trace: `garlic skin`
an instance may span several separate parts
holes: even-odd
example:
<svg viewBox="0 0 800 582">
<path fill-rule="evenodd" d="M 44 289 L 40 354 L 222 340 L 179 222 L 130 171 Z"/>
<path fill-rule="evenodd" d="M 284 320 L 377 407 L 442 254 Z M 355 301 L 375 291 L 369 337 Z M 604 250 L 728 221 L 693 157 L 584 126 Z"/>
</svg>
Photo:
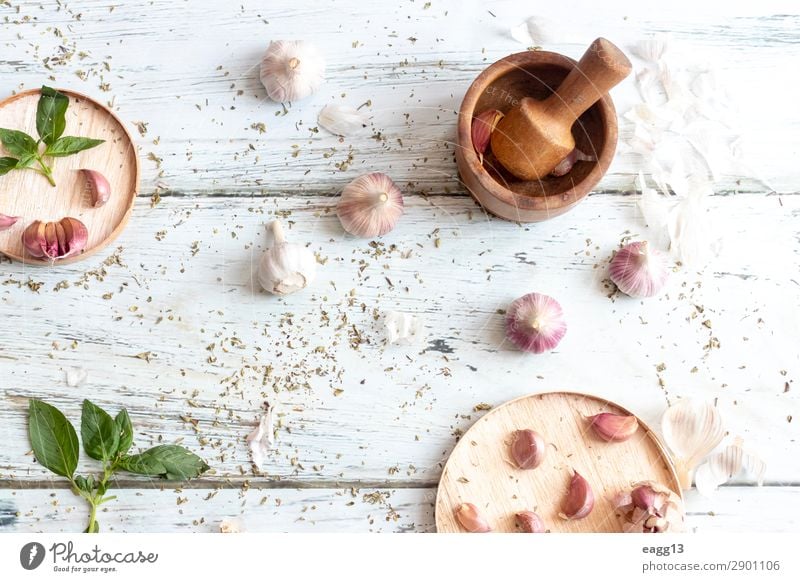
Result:
<svg viewBox="0 0 800 582">
<path fill-rule="evenodd" d="M 337 206 L 337 214 L 345 231 L 358 237 L 367 238 L 385 235 L 392 230 L 404 211 L 404 200 L 400 190 L 388 176 L 382 173 L 370 173 L 359 177 L 348 184 L 343 190 Z"/>
<path fill-rule="evenodd" d="M 264 253 L 259 263 L 257 277 L 262 288 L 270 293 L 283 296 L 302 290 L 312 283 L 315 277 L 317 261 L 313 253 L 303 245 L 286 242 L 284 233 L 281 223 L 276 220 L 271 223 L 269 227 L 273 234 L 274 241 L 273 246 Z"/>
<path fill-rule="evenodd" d="M 485 533 L 491 531 L 491 527 L 475 505 L 471 503 L 462 503 L 455 511 L 456 518 L 463 527 L 468 531 L 472 533 Z"/>
<path fill-rule="evenodd" d="M 271 449 L 273 449 L 275 444 L 274 433 L 273 410 L 269 403 L 264 403 L 265 412 L 260 418 L 258 426 L 247 436 L 246 441 L 250 450 L 253 464 L 260 470 L 263 469 L 265 458 Z"/>
<path fill-rule="evenodd" d="M 538 467 L 542 462 L 544 458 L 546 447 L 543 437 L 538 433 L 529 429 L 515 431 L 512 436 L 512 440 L 510 448 L 511 456 L 516 466 L 520 469 L 526 470 Z"/>
<path fill-rule="evenodd" d="M 755 477 L 758 486 L 762 486 L 766 469 L 766 463 L 754 453 L 748 451 L 743 448 L 743 439 L 736 437 L 733 443 L 720 452 L 712 456 L 704 463 L 699 466 L 695 473 L 695 484 L 699 493 L 708 498 L 712 498 L 718 487 L 744 471 Z"/>
<path fill-rule="evenodd" d="M 424 338 L 424 332 L 423 323 L 420 317 L 408 313 L 391 311 L 385 314 L 384 322 L 387 344 L 393 344 L 397 343 L 404 344 L 409 344 L 420 343 Z"/>
<path fill-rule="evenodd" d="M 92 202 L 94 207 L 98 207 L 102 206 L 109 200 L 111 192 L 110 184 L 103 174 L 93 170 L 83 169 L 79 170 L 86 180 L 88 188 L 92 197 Z"/>
<path fill-rule="evenodd" d="M 715 407 L 710 403 L 688 399 L 681 399 L 666 410 L 662 417 L 661 427 L 664 441 L 673 453 L 676 471 L 682 489 L 687 490 L 691 488 L 694 469 L 723 439 L 724 433 L 721 416 Z"/>
<path fill-rule="evenodd" d="M 664 287 L 669 277 L 669 266 L 665 255 L 659 251 L 652 248 L 646 241 L 629 243 L 617 252 L 611 261 L 609 269 L 610 277 L 621 292 L 633 297 L 651 297 L 657 295 Z"/>
<path fill-rule="evenodd" d="M 368 119 L 366 114 L 353 107 L 337 104 L 328 104 L 320 112 L 318 116 L 318 121 L 319 125 L 331 133 L 341 136 L 346 136 L 355 134 L 364 130 Z"/>
<path fill-rule="evenodd" d="M 88 231 L 85 225 L 80 221 L 70 217 L 66 217 L 57 222 L 49 222 L 35 221 L 28 226 L 23 233 L 22 238 L 23 245 L 28 253 L 34 258 L 56 260 L 65 258 L 83 252 L 88 240 Z"/>
<path fill-rule="evenodd" d="M 237 534 L 246 532 L 246 529 L 244 519 L 240 516 L 239 516 L 221 521 L 219 527 L 219 532 L 225 534 Z"/>
<path fill-rule="evenodd" d="M 651 481 L 644 481 L 634 484 L 631 490 L 617 494 L 611 501 L 615 508 L 615 514 L 624 533 L 678 533 L 685 530 L 685 518 L 683 501 L 672 491 L 659 483 Z"/>
<path fill-rule="evenodd" d="M 7 215 L 0 213 L 0 231 L 6 230 L 10 228 L 16 224 L 21 217 L 16 217 Z"/>
<path fill-rule="evenodd" d="M 571 520 L 577 520 L 586 517 L 593 509 L 595 500 L 593 491 L 587 480 L 574 470 L 570 482 L 567 493 L 562 502 L 561 509 L 559 515 L 562 519 Z"/>
<path fill-rule="evenodd" d="M 504 115 L 500 110 L 489 109 L 474 117 L 471 128 L 471 137 L 472 143 L 478 155 L 480 163 L 483 163 L 483 156 L 489 146 L 491 135 L 497 124 Z"/>
<path fill-rule="evenodd" d="M 601 413 L 588 418 L 591 427 L 596 435 L 608 442 L 621 442 L 626 440 L 635 434 L 639 426 L 636 416 L 619 415 L 610 413 Z"/>
<path fill-rule="evenodd" d="M 524 533 L 542 533 L 546 532 L 543 522 L 537 513 L 530 511 L 523 511 L 515 514 L 515 525 Z"/>
<path fill-rule="evenodd" d="M 554 349 L 566 334 L 567 328 L 562 309 L 559 303 L 551 297 L 537 293 L 529 293 L 515 300 L 508 310 L 506 318 L 506 337 L 520 349 L 532 353 L 539 354 Z"/>
<path fill-rule="evenodd" d="M 317 90 L 324 80 L 325 68 L 325 61 L 321 54 L 313 44 L 303 41 L 290 41 L 280 40 L 271 42 L 261 61 L 260 78 L 271 100 L 278 102 L 294 101 L 307 97 Z"/>
<path fill-rule="evenodd" d="M 65 374 L 65 378 L 67 386 L 72 387 L 77 387 L 83 384 L 87 381 L 89 373 L 87 369 L 83 368 L 68 368 Z"/>
</svg>

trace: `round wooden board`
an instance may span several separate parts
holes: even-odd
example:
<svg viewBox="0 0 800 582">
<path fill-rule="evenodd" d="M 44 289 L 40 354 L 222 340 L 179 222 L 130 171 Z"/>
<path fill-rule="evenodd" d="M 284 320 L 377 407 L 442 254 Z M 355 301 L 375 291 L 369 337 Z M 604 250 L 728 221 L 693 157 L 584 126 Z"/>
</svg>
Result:
<svg viewBox="0 0 800 582">
<path fill-rule="evenodd" d="M 479 420 L 463 435 L 446 464 L 439 485 L 436 503 L 436 525 L 439 533 L 465 532 L 455 517 L 455 509 L 463 502 L 473 503 L 481 510 L 495 532 L 515 532 L 514 513 L 524 510 L 536 511 L 550 532 L 620 532 L 609 497 L 638 481 L 654 480 L 670 488 L 680 496 L 681 491 L 671 460 L 656 436 L 640 421 L 638 432 L 625 442 L 609 443 L 597 438 L 584 418 L 602 412 L 631 414 L 620 406 L 594 396 L 565 392 L 553 392 L 522 397 L 498 406 Z M 510 462 L 509 445 L 512 431 L 527 428 L 540 432 L 548 444 L 545 460 L 537 469 L 519 470 Z M 594 509 L 585 519 L 572 521 L 559 518 L 560 505 L 566 493 L 573 468 L 589 481 L 595 495 Z"/>
<path fill-rule="evenodd" d="M 25 252 L 21 239 L 24 229 L 34 220 L 55 221 L 68 216 L 81 220 L 88 227 L 89 239 L 85 251 L 81 254 L 60 260 L 56 264 L 69 263 L 84 259 L 113 241 L 125 227 L 133 207 L 138 190 L 139 172 L 137 152 L 132 138 L 120 120 L 109 109 L 86 96 L 71 91 L 58 89 L 71 100 L 66 114 L 66 135 L 105 139 L 104 144 L 68 157 L 51 159 L 56 187 L 52 187 L 45 177 L 29 169 L 12 171 L 0 178 L 0 213 L 21 218 L 14 226 L 0 233 L 0 252 L 13 259 L 32 264 L 51 265 L 50 261 L 33 258 Z M 39 97 L 39 89 L 18 94 L 0 102 L 0 127 L 21 130 L 36 138 L 36 113 Z M 92 208 L 91 197 L 84 179 L 78 169 L 96 169 L 107 178 L 111 186 L 110 200 L 100 208 Z M 0 144 L 0 157 L 9 155 Z"/>
</svg>

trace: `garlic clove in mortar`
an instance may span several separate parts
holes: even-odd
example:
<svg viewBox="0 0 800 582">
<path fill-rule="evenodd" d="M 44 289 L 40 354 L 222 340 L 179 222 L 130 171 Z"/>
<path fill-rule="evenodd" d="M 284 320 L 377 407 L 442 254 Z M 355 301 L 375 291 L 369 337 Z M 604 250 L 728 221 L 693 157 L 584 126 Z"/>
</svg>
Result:
<svg viewBox="0 0 800 582">
<path fill-rule="evenodd" d="M 16 217 L 7 215 L 0 213 L 0 231 L 6 230 L 12 227 L 21 217 Z"/>
<path fill-rule="evenodd" d="M 103 174 L 94 170 L 82 169 L 80 171 L 86 180 L 87 186 L 92 197 L 92 202 L 94 207 L 98 207 L 102 206 L 109 200 L 111 192 L 110 184 Z"/>
<path fill-rule="evenodd" d="M 367 238 L 384 235 L 392 230 L 404 211 L 404 203 L 401 191 L 387 175 L 382 173 L 370 173 L 359 177 L 348 184 L 344 189 L 337 207 L 337 214 L 344 229 L 349 233 L 363 238 Z"/>
<path fill-rule="evenodd" d="M 594 494 L 591 487 L 586 479 L 580 475 L 577 471 L 573 471 L 573 475 L 569 484 L 567 494 L 562 502 L 561 509 L 559 516 L 564 519 L 571 520 L 581 519 L 587 516 L 592 510 L 594 506 Z"/>
<path fill-rule="evenodd" d="M 626 440 L 635 434 L 638 429 L 638 421 L 636 417 L 631 415 L 621 415 L 609 413 L 601 413 L 588 418 L 591 427 L 597 436 L 608 442 L 620 442 Z"/>
<path fill-rule="evenodd" d="M 491 527 L 489 526 L 488 522 L 475 505 L 471 503 L 461 503 L 455 511 L 455 515 L 460 524 L 468 531 L 472 533 L 485 533 L 491 531 Z"/>
<path fill-rule="evenodd" d="M 489 146 L 491 135 L 500 119 L 505 115 L 498 110 L 493 109 L 489 109 L 474 117 L 471 129 L 471 135 L 472 143 L 479 157 L 480 162 L 483 163 L 483 156 Z"/>
<path fill-rule="evenodd" d="M 507 313 L 506 320 L 507 327 L 506 335 L 509 340 L 522 350 L 538 354 L 554 349 L 566 334 L 567 327 L 562 308 L 556 300 L 549 296 L 537 293 L 529 293 L 515 300 L 511 305 Z"/>
<path fill-rule="evenodd" d="M 515 524 L 523 533 L 544 533 L 545 529 L 544 524 L 539 515 L 531 511 L 522 511 L 515 514 Z"/>
<path fill-rule="evenodd" d="M 623 293 L 635 297 L 651 297 L 659 293 L 667 282 L 670 271 L 666 256 L 656 249 L 652 249 L 646 241 L 629 243 L 617 252 L 611 261 L 609 270 L 611 279 Z"/>
<path fill-rule="evenodd" d="M 574 148 L 567 157 L 562 160 L 553 170 L 550 175 L 556 177 L 560 177 L 569 173 L 572 169 L 575 163 L 579 161 L 584 161 L 593 162 L 598 161 L 596 157 L 584 153 L 577 148 Z"/>
<path fill-rule="evenodd" d="M 521 469 L 532 469 L 538 467 L 543 460 L 546 449 L 543 437 L 538 433 L 529 429 L 515 431 L 512 436 L 512 441 L 510 446 L 511 456 L 516 466 Z"/>
<path fill-rule="evenodd" d="M 682 489 L 686 490 L 691 488 L 693 473 L 699 462 L 715 449 L 725 436 L 721 417 L 717 409 L 711 403 L 689 399 L 681 399 L 667 409 L 662 416 L 661 426 L 664 441 L 673 453 L 676 471 Z"/>
<path fill-rule="evenodd" d="M 260 70 L 260 79 L 267 91 L 269 98 L 277 102 L 295 101 L 308 96 L 317 90 L 324 80 L 325 66 L 324 58 L 313 44 L 303 41 L 287 41 L 282 40 L 271 42 L 262 60 Z"/>
<path fill-rule="evenodd" d="M 269 227 L 273 234 L 273 246 L 264 253 L 259 263 L 257 277 L 262 288 L 270 293 L 278 295 L 287 295 L 302 290 L 312 283 L 315 277 L 317 260 L 313 253 L 303 245 L 286 242 L 284 233 L 281 223 L 276 220 L 271 223 Z"/>
<path fill-rule="evenodd" d="M 69 216 L 57 222 L 51 222 L 35 221 L 26 228 L 22 236 L 22 243 L 29 255 L 35 258 L 55 260 L 81 253 L 84 249 L 88 241 L 88 231 L 85 225 L 80 221 Z"/>
<path fill-rule="evenodd" d="M 644 481 L 634 484 L 630 491 L 622 492 L 618 494 L 611 500 L 614 507 L 615 514 L 624 533 L 677 533 L 684 530 L 684 508 L 682 500 L 672 491 L 661 484 L 651 481 Z"/>
</svg>

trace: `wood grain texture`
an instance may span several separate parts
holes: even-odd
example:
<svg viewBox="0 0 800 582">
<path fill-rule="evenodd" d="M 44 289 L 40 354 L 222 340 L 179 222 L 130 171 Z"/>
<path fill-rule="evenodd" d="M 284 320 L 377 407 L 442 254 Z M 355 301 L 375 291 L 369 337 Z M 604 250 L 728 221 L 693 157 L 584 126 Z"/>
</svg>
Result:
<svg viewBox="0 0 800 582">
<path fill-rule="evenodd" d="M 633 482 L 652 481 L 663 484 L 680 495 L 680 487 L 670 458 L 654 433 L 644 423 L 627 441 L 610 443 L 600 440 L 586 422 L 586 418 L 604 412 L 629 416 L 629 411 L 603 399 L 591 395 L 561 392 L 550 392 L 522 397 L 501 405 L 482 417 L 465 434 L 448 459 L 439 484 L 436 505 L 436 526 L 439 533 L 457 533 L 466 531 L 456 518 L 456 509 L 463 503 L 475 503 L 495 532 L 517 532 L 514 515 L 521 511 L 534 511 L 542 518 L 547 531 L 569 533 L 620 532 L 611 500 L 618 492 L 629 491 Z M 530 470 L 519 470 L 510 459 L 509 447 L 514 430 L 532 429 L 541 434 L 546 444 L 545 457 L 540 466 Z M 594 508 L 585 518 L 577 520 L 560 518 L 562 504 L 574 470 L 589 482 L 595 498 Z"/>
<path fill-rule="evenodd" d="M 61 264 L 83 260 L 109 244 L 119 236 L 129 219 L 138 191 L 139 166 L 136 148 L 124 125 L 110 110 L 86 96 L 69 91 L 61 91 L 70 98 L 64 135 L 104 139 L 105 143 L 71 156 L 47 160 L 51 165 L 56 186 L 51 186 L 45 177 L 29 170 L 17 170 L 0 177 L 0 213 L 22 217 L 12 228 L 0 231 L 0 252 L 10 258 L 38 265 L 49 265 L 51 261 L 34 258 L 27 253 L 22 243 L 22 233 L 28 225 L 37 220 L 48 222 L 70 217 L 80 220 L 88 228 L 89 238 L 83 253 L 60 260 Z M 21 130 L 32 136 L 36 135 L 36 112 L 40 94 L 37 89 L 10 97 L 0 102 L 0 127 Z M 81 169 L 95 170 L 104 175 L 112 188 L 109 200 L 103 207 L 95 208 Z"/>
</svg>

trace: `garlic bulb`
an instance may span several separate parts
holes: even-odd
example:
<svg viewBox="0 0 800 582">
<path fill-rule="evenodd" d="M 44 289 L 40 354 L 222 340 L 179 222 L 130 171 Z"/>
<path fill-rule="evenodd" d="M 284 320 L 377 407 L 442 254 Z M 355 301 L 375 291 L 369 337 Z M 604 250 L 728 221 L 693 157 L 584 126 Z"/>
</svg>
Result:
<svg viewBox="0 0 800 582">
<path fill-rule="evenodd" d="M 515 300 L 511 305 L 507 313 L 506 320 L 507 328 L 506 335 L 509 340 L 522 350 L 538 354 L 554 349 L 565 335 L 567 327 L 561 306 L 556 300 L 546 295 L 535 293 L 529 293 Z"/>
<path fill-rule="evenodd" d="M 652 481 L 644 481 L 634 484 L 630 491 L 618 493 L 612 500 L 617 518 L 624 533 L 677 533 L 684 530 L 684 508 L 682 500 L 672 491 L 664 486 Z"/>
<path fill-rule="evenodd" d="M 659 293 L 667 282 L 669 275 L 669 266 L 665 255 L 656 249 L 652 249 L 646 241 L 629 243 L 617 252 L 611 261 L 609 269 L 611 279 L 623 293 L 635 297 L 651 297 Z"/>
<path fill-rule="evenodd" d="M 337 207 L 337 214 L 344 229 L 349 233 L 360 237 L 367 238 L 384 235 L 392 230 L 404 211 L 404 203 L 401 191 L 388 176 L 382 173 L 370 173 L 359 177 L 348 184 L 344 189 Z"/>
<path fill-rule="evenodd" d="M 259 264 L 257 276 L 261 286 L 270 293 L 278 295 L 286 295 L 302 290 L 313 282 L 316 272 L 316 258 L 312 252 L 303 245 L 286 242 L 282 226 L 280 222 L 276 220 L 270 224 L 274 239 L 273 246 L 264 253 Z"/>
<path fill-rule="evenodd" d="M 274 101 L 281 102 L 299 100 L 312 94 L 324 82 L 325 64 L 322 56 L 313 44 L 303 41 L 272 41 L 262 59 L 260 70 L 260 77 L 269 97 Z"/>
<path fill-rule="evenodd" d="M 762 487 L 767 464 L 755 454 L 744 449 L 742 439 L 738 436 L 733 443 L 720 452 L 712 456 L 704 463 L 697 468 L 695 475 L 695 484 L 699 493 L 706 497 L 712 497 L 717 488 L 742 472 L 743 470 L 755 478 L 758 485 Z"/>
<path fill-rule="evenodd" d="M 331 133 L 342 136 L 352 135 L 361 131 L 365 128 L 367 121 L 367 115 L 357 109 L 350 106 L 335 104 L 328 104 L 320 112 L 318 116 L 318 124 Z"/>
<path fill-rule="evenodd" d="M 662 430 L 664 441 L 673 453 L 677 474 L 683 490 L 691 488 L 693 471 L 700 461 L 710 453 L 721 441 L 724 435 L 724 431 L 721 418 L 716 408 L 710 403 L 687 399 L 681 399 L 666 410 L 662 417 Z"/>
</svg>

